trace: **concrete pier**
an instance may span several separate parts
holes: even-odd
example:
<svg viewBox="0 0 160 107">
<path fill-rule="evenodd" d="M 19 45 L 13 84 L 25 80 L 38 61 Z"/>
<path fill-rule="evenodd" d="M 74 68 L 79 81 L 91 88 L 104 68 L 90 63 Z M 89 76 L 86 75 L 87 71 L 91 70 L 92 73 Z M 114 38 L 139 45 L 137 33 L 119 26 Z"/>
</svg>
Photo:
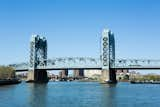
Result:
<svg viewBox="0 0 160 107">
<path fill-rule="evenodd" d="M 65 81 L 67 80 L 68 76 L 68 69 L 64 69 L 66 70 L 62 70 L 59 72 L 59 76 L 60 80 Z"/>
<path fill-rule="evenodd" d="M 45 70 L 32 70 L 28 72 L 27 82 L 31 82 L 40 83 L 46 83 L 50 80 L 48 78 L 47 71 Z"/>
<path fill-rule="evenodd" d="M 62 78 L 67 78 L 68 76 L 68 69 L 63 70 L 61 71 L 62 73 Z"/>
<path fill-rule="evenodd" d="M 102 83 L 115 84 L 117 83 L 116 76 L 116 70 L 112 69 L 108 70 L 102 70 L 101 77 L 101 81 L 100 82 Z"/>
<path fill-rule="evenodd" d="M 73 77 L 76 79 L 80 79 L 84 77 L 84 69 L 76 69 L 74 70 L 73 71 Z"/>
</svg>

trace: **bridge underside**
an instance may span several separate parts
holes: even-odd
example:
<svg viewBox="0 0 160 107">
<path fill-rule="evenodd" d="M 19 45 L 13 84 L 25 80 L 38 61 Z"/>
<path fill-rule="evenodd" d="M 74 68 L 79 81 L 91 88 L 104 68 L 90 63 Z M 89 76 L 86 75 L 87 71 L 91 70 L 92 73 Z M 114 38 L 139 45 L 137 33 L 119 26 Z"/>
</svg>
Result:
<svg viewBox="0 0 160 107">
<path fill-rule="evenodd" d="M 111 69 L 118 70 L 124 69 L 129 70 L 159 70 L 160 68 L 160 67 L 131 67 L 133 68 L 129 67 L 131 68 L 127 67 L 119 67 L 115 68 L 111 68 Z M 38 70 L 48 70 L 46 71 L 51 70 L 66 70 L 64 69 L 72 70 L 79 69 L 92 70 L 102 70 L 102 68 L 46 68 L 44 69 L 35 69 Z M 14 71 L 19 72 L 27 71 L 30 69 L 17 69 Z"/>
</svg>

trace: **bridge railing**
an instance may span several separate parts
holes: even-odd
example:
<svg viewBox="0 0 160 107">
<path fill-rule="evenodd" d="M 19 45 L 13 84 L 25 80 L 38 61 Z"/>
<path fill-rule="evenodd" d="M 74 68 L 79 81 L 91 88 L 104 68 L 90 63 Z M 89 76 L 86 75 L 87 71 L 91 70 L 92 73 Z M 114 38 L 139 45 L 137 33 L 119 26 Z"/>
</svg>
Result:
<svg viewBox="0 0 160 107">
<path fill-rule="evenodd" d="M 82 57 L 63 57 L 59 58 L 55 58 L 49 59 L 48 58 L 46 67 L 45 65 L 41 66 L 43 65 L 39 65 L 38 64 L 37 69 L 50 69 L 54 68 L 52 69 L 56 68 L 54 69 L 59 68 L 101 68 L 101 63 L 100 58 L 83 57 Z M 19 64 L 15 64 L 14 67 L 12 64 L 12 68 L 13 67 L 16 69 L 29 69 L 29 63 L 21 63 Z"/>
<path fill-rule="evenodd" d="M 160 60 L 148 59 L 117 59 L 116 61 L 115 59 L 115 64 L 114 68 L 148 68 L 146 67 L 151 68 L 155 68 L 160 67 Z"/>
<path fill-rule="evenodd" d="M 100 58 L 81 57 L 66 57 L 62 58 L 55 58 L 47 60 L 47 66 L 37 66 L 38 69 L 50 69 L 54 68 L 52 69 L 61 68 L 102 68 L 102 64 Z M 113 68 L 160 68 L 160 60 L 146 59 L 117 59 L 116 58 L 114 66 L 113 64 L 112 67 Z M 9 66 L 11 66 L 18 70 L 23 69 L 29 69 L 29 63 L 22 63 L 18 64 L 13 64 Z"/>
<path fill-rule="evenodd" d="M 83 57 L 66 57 L 62 58 L 57 58 L 49 59 L 47 62 L 47 68 L 62 68 L 60 67 L 65 68 L 84 68 L 82 67 L 86 68 L 90 68 L 93 67 L 97 68 L 101 66 L 101 62 L 99 58 Z"/>
</svg>

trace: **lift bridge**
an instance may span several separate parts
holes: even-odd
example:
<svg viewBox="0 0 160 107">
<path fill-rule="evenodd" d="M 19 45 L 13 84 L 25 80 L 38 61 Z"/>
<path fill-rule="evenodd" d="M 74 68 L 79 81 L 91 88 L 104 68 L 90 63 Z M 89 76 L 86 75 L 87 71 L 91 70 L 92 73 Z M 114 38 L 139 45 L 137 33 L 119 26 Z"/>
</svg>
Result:
<svg viewBox="0 0 160 107">
<path fill-rule="evenodd" d="M 116 83 L 116 75 L 115 73 L 117 69 L 160 69 L 160 60 L 146 59 L 116 59 L 115 56 L 115 44 L 114 35 L 110 30 L 106 29 L 104 29 L 102 33 L 101 42 L 101 52 L 99 57 L 98 58 L 86 57 L 63 57 L 57 58 L 47 59 L 47 41 L 45 37 L 42 37 L 38 35 L 33 35 L 30 42 L 30 59 L 28 63 L 13 64 L 9 65 L 15 68 L 17 72 L 24 71 L 28 71 L 28 81 L 39 82 L 47 82 L 47 70 L 54 70 L 77 69 L 100 69 L 102 73 L 101 74 L 101 81 L 107 83 Z"/>
<path fill-rule="evenodd" d="M 47 65 L 39 65 L 38 64 L 37 69 L 54 70 L 60 70 L 67 69 L 71 70 L 78 69 L 102 69 L 102 64 L 100 58 L 82 57 L 64 57 L 60 58 L 55 58 L 47 60 Z M 160 60 L 142 59 L 116 59 L 115 61 L 115 65 L 114 65 L 110 68 L 115 69 L 160 69 Z M 26 71 L 30 70 L 29 69 L 29 63 L 21 63 L 17 64 L 11 65 L 12 66 L 16 69 L 17 72 Z"/>
</svg>

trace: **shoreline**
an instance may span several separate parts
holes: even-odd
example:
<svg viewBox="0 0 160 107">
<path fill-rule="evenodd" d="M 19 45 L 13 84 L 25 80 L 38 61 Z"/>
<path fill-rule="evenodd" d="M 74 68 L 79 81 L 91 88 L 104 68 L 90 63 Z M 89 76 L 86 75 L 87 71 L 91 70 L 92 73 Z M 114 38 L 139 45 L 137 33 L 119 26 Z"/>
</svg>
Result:
<svg viewBox="0 0 160 107">
<path fill-rule="evenodd" d="M 10 85 L 22 83 L 21 82 L 19 79 L 3 79 L 1 80 L 0 81 L 0 86 L 3 85 Z"/>
<path fill-rule="evenodd" d="M 131 84 L 160 84 L 160 81 L 130 81 Z"/>
</svg>

